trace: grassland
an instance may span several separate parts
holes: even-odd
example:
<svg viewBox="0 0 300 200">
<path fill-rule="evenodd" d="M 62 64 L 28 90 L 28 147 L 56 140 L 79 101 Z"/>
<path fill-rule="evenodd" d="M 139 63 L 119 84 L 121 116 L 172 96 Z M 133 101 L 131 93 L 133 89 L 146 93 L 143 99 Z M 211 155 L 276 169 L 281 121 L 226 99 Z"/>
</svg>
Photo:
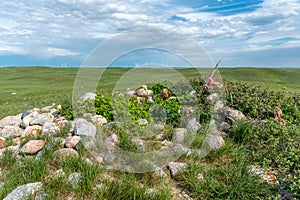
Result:
<svg viewBox="0 0 300 200">
<path fill-rule="evenodd" d="M 58 104 L 71 99 L 72 95 L 74 81 L 78 70 L 78 68 L 57 68 L 35 67 L 8 67 L 4 68 L 0 68 L 0 106 L 1 104 L 0 118 L 9 115 L 17 114 L 27 109 L 31 109 L 34 107 L 41 107 L 54 103 Z M 300 69 L 269 69 L 247 68 L 221 68 L 220 72 L 223 79 L 232 80 L 240 80 L 250 82 L 257 82 L 265 84 L 275 89 L 284 89 L 300 91 Z M 131 69 L 123 68 L 112 68 L 105 70 L 98 86 L 98 93 L 105 93 L 110 92 L 122 75 L 123 75 Z M 178 69 L 179 73 L 188 79 L 199 76 L 199 72 L 194 69 Z M 209 73 L 212 69 L 199 69 L 205 75 Z M 167 78 L 165 73 L 161 73 L 159 78 L 163 79 Z M 88 74 L 85 80 L 89 80 L 91 78 Z M 146 77 L 139 77 L 142 80 Z M 97 69 L 100 73 L 102 69 Z M 147 72 L 144 76 L 148 76 Z"/>
</svg>

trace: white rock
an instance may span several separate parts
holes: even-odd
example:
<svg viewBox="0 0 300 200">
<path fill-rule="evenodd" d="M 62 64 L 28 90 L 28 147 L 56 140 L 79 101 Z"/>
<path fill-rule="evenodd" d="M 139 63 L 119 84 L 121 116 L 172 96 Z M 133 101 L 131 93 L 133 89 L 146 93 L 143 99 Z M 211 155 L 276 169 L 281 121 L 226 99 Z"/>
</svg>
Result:
<svg viewBox="0 0 300 200">
<path fill-rule="evenodd" d="M 16 115 L 18 116 L 10 116 L 4 117 L 4 118 L 0 120 L 0 128 L 4 128 L 6 126 L 20 126 L 21 122 L 21 118 L 20 115 Z"/>
<path fill-rule="evenodd" d="M 89 92 L 85 94 L 81 97 L 81 100 L 86 101 L 84 100 L 90 99 L 91 100 L 95 100 L 96 94 L 91 92 Z"/>
<path fill-rule="evenodd" d="M 15 189 L 4 198 L 3 200 L 20 200 L 32 198 L 32 194 L 33 194 L 43 189 L 43 183 L 41 182 L 37 182 L 35 183 L 31 183 L 25 184 L 20 186 Z"/>
<path fill-rule="evenodd" d="M 22 129 L 17 126 L 6 126 L 1 130 L 0 135 L 1 136 L 7 139 L 15 138 L 21 136 L 22 132 Z"/>
<path fill-rule="evenodd" d="M 170 162 L 168 165 L 172 177 L 176 176 L 177 174 L 185 170 L 187 166 L 187 164 L 186 163 L 174 162 Z"/>
<path fill-rule="evenodd" d="M 82 118 L 78 118 L 74 120 L 74 131 L 75 135 L 91 137 L 95 137 L 96 135 L 96 129 L 95 125 L 94 125 L 86 120 Z"/>
<path fill-rule="evenodd" d="M 172 141 L 176 143 L 184 143 L 185 137 L 187 130 L 184 128 L 177 128 L 174 132 L 172 137 Z"/>
<path fill-rule="evenodd" d="M 224 140 L 221 136 L 217 135 L 208 134 L 205 139 L 205 141 L 209 146 L 211 149 L 215 150 L 219 150 L 221 147 L 225 145 L 225 141 Z"/>
</svg>

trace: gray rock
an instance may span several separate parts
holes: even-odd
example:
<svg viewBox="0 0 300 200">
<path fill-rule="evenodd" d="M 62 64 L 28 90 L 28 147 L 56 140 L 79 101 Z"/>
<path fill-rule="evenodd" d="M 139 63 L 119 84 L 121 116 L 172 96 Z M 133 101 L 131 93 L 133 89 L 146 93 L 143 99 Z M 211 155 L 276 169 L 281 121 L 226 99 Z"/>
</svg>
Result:
<svg viewBox="0 0 300 200">
<path fill-rule="evenodd" d="M 192 150 L 188 148 L 181 145 L 177 145 L 172 148 L 174 152 L 175 151 L 177 154 L 181 155 L 183 154 L 189 156 L 192 154 Z"/>
<path fill-rule="evenodd" d="M 21 122 L 21 119 L 19 115 L 15 116 L 10 116 L 4 117 L 4 118 L 0 120 L 0 128 L 4 128 L 6 126 L 20 126 Z"/>
<path fill-rule="evenodd" d="M 187 130 L 184 128 L 177 128 L 173 134 L 172 139 L 173 142 L 176 143 L 184 143 L 185 137 Z"/>
<path fill-rule="evenodd" d="M 219 125 L 221 131 L 228 131 L 230 129 L 230 125 L 226 122 L 221 122 Z"/>
<path fill-rule="evenodd" d="M 211 102 L 215 102 L 218 98 L 220 96 L 216 93 L 214 93 L 210 94 L 207 98 L 207 101 Z"/>
<path fill-rule="evenodd" d="M 23 185 L 20 186 L 15 189 L 4 198 L 3 200 L 24 200 L 28 199 L 32 197 L 31 195 L 37 192 L 42 190 L 43 188 L 43 183 L 41 182 L 38 182 L 34 183 L 30 183 Z"/>
<path fill-rule="evenodd" d="M 22 117 L 21 127 L 24 128 L 28 127 L 30 125 L 30 121 L 38 116 L 39 114 L 36 110 L 32 110 L 32 112 L 27 115 L 24 115 L 23 119 Z"/>
<path fill-rule="evenodd" d="M 21 116 L 21 120 L 22 120 L 27 116 L 33 112 L 33 110 L 28 110 L 24 112 L 23 112 Z"/>
<path fill-rule="evenodd" d="M 116 155 L 111 153 L 107 154 L 106 154 L 103 159 L 104 164 L 108 165 L 113 163 L 115 160 L 116 159 Z"/>
<path fill-rule="evenodd" d="M 139 119 L 137 120 L 138 124 L 144 126 L 142 125 L 147 125 L 148 123 L 149 122 L 145 119 Z"/>
<path fill-rule="evenodd" d="M 36 194 L 34 200 L 46 200 L 47 198 L 47 193 L 43 192 L 39 192 L 41 193 Z"/>
<path fill-rule="evenodd" d="M 60 115 L 60 111 L 59 110 L 55 110 L 52 112 L 50 113 L 55 117 L 59 117 Z"/>
<path fill-rule="evenodd" d="M 208 134 L 205 139 L 205 141 L 211 149 L 215 150 L 219 150 L 221 147 L 225 145 L 225 141 L 224 140 L 221 136 L 217 135 Z"/>
<path fill-rule="evenodd" d="M 31 126 L 35 125 L 39 125 L 41 126 L 47 122 L 53 122 L 54 120 L 54 116 L 50 113 L 45 113 L 38 115 L 31 120 L 30 119 L 29 125 Z"/>
<path fill-rule="evenodd" d="M 193 132 L 197 132 L 199 130 L 201 126 L 199 122 L 197 121 L 195 117 L 194 117 L 190 119 L 188 119 L 187 125 L 187 129 L 189 129 L 193 131 Z"/>
<path fill-rule="evenodd" d="M 74 133 L 75 135 L 91 137 L 95 137 L 96 135 L 96 129 L 95 125 L 94 125 L 86 120 L 82 118 L 78 118 L 74 120 Z"/>
<path fill-rule="evenodd" d="M 168 165 L 168 167 L 170 171 L 172 177 L 176 176 L 177 174 L 182 172 L 186 169 L 187 165 L 186 163 L 174 162 L 170 162 Z"/>
<path fill-rule="evenodd" d="M 82 179 L 82 174 L 80 173 L 73 173 L 69 175 L 68 180 L 68 181 L 72 187 L 72 188 L 76 188 L 80 183 Z"/>
<path fill-rule="evenodd" d="M 104 145 L 109 151 L 113 151 L 115 149 L 119 142 L 118 137 L 116 134 L 113 134 L 110 136 L 106 139 L 105 138 Z"/>
<path fill-rule="evenodd" d="M 54 134 L 60 129 L 54 124 L 56 123 L 50 122 L 45 122 L 47 123 L 43 124 L 41 132 L 43 134 Z"/>
<path fill-rule="evenodd" d="M 88 99 L 95 100 L 96 94 L 91 92 L 89 92 L 85 94 L 81 97 L 82 102 L 83 101 L 84 101 Z"/>
<path fill-rule="evenodd" d="M 22 133 L 23 130 L 17 126 L 6 126 L 1 130 L 0 135 L 1 136 L 7 139 L 11 139 L 13 138 L 20 137 Z"/>
<path fill-rule="evenodd" d="M 134 90 L 130 90 L 129 87 L 126 91 L 126 96 L 131 97 L 135 95 L 135 91 Z"/>
</svg>

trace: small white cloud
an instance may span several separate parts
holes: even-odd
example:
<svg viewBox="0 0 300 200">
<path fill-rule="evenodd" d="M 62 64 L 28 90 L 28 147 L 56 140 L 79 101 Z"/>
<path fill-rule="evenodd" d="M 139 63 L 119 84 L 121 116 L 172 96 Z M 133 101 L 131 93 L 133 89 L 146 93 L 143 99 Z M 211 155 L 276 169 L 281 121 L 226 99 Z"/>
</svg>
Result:
<svg viewBox="0 0 300 200">
<path fill-rule="evenodd" d="M 59 48 L 47 48 L 47 56 L 52 57 L 56 57 L 71 56 L 76 56 L 80 54 L 78 53 L 67 49 Z"/>
</svg>

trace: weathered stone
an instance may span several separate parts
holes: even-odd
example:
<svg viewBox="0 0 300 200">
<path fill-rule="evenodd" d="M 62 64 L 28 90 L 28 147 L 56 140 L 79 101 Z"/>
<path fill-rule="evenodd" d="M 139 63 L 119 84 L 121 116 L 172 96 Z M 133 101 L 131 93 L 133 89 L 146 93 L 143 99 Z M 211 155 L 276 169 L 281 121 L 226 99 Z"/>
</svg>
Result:
<svg viewBox="0 0 300 200">
<path fill-rule="evenodd" d="M 216 102 L 214 106 L 214 110 L 215 112 L 219 111 L 219 110 L 224 108 L 224 103 L 220 100 L 216 101 Z"/>
<path fill-rule="evenodd" d="M 94 93 L 90 92 L 86 93 L 81 97 L 82 102 L 83 101 L 84 101 L 88 99 L 93 100 L 95 100 L 95 97 L 98 96 Z"/>
<path fill-rule="evenodd" d="M 34 200 L 46 200 L 47 198 L 47 193 L 43 192 L 38 192 L 40 193 L 36 194 Z"/>
<path fill-rule="evenodd" d="M 153 96 L 148 96 L 147 101 L 145 102 L 150 103 L 154 103 L 154 101 L 152 97 Z"/>
<path fill-rule="evenodd" d="M 44 147 L 45 143 L 43 140 L 31 140 L 27 142 L 20 150 L 20 152 L 27 154 L 34 154 L 41 150 Z"/>
<path fill-rule="evenodd" d="M 159 177 L 167 177 L 167 174 L 163 171 L 164 170 L 159 167 L 156 167 L 155 170 L 154 174 Z"/>
<path fill-rule="evenodd" d="M 24 113 L 23 119 L 22 117 L 21 127 L 24 128 L 28 127 L 30 125 L 30 121 L 35 118 L 39 115 L 38 111 L 34 110 L 30 110 L 32 111 L 28 114 L 27 115 L 24 114 L 25 112 L 21 115 L 23 115 Z"/>
<path fill-rule="evenodd" d="M 219 125 L 221 131 L 228 131 L 230 129 L 230 125 L 226 122 L 221 122 Z"/>
<path fill-rule="evenodd" d="M 211 102 L 215 102 L 218 98 L 219 95 L 217 93 L 213 93 L 211 94 L 207 97 L 207 101 Z"/>
<path fill-rule="evenodd" d="M 147 125 L 148 123 L 149 122 L 145 119 L 138 119 L 137 121 L 139 125 Z"/>
<path fill-rule="evenodd" d="M 33 137 L 39 135 L 41 133 L 42 127 L 38 125 L 33 125 L 35 126 L 30 126 L 26 127 L 26 129 L 22 132 L 21 137 Z"/>
<path fill-rule="evenodd" d="M 68 180 L 68 181 L 72 187 L 72 188 L 76 188 L 80 183 L 82 179 L 82 174 L 80 173 L 73 173 L 69 175 Z"/>
<path fill-rule="evenodd" d="M 134 90 L 130 90 L 130 89 L 129 87 L 126 91 L 126 96 L 131 97 L 135 95 L 135 91 Z"/>
<path fill-rule="evenodd" d="M 65 148 L 57 150 L 53 153 L 53 157 L 57 160 L 62 160 L 68 158 L 75 158 L 79 156 L 78 152 L 75 150 L 71 148 Z"/>
<path fill-rule="evenodd" d="M 41 131 L 42 134 L 52 134 L 56 133 L 59 129 L 55 124 L 56 123 L 50 122 L 45 122 L 47 123 L 43 124 Z"/>
<path fill-rule="evenodd" d="M 192 117 L 192 116 L 195 111 L 194 107 L 190 106 L 188 107 L 186 107 L 182 108 L 180 112 L 181 112 L 182 116 L 188 118 Z"/>
<path fill-rule="evenodd" d="M 65 146 L 68 148 L 75 148 L 77 144 L 78 144 L 81 139 L 81 137 L 79 136 L 73 136 L 71 137 L 67 137 L 65 140 Z"/>
<path fill-rule="evenodd" d="M 26 116 L 30 115 L 33 111 L 34 110 L 28 110 L 24 112 L 21 114 L 21 120 L 23 120 Z"/>
<path fill-rule="evenodd" d="M 205 141 L 211 149 L 215 150 L 219 150 L 221 147 L 225 145 L 225 141 L 224 140 L 221 136 L 217 135 L 208 134 L 205 139 Z"/>
<path fill-rule="evenodd" d="M 179 172 L 180 173 L 186 169 L 187 165 L 186 163 L 174 162 L 170 162 L 168 165 L 168 167 L 170 171 L 172 177 L 176 176 Z"/>
<path fill-rule="evenodd" d="M 17 126 L 6 126 L 1 130 L 0 135 L 1 136 L 7 139 L 15 138 L 16 137 L 20 137 L 22 132 L 22 129 Z"/>
<path fill-rule="evenodd" d="M 144 87 L 138 89 L 135 91 L 135 95 L 139 96 L 140 97 L 147 97 L 148 95 L 148 91 L 147 87 L 142 86 Z"/>
<path fill-rule="evenodd" d="M 187 130 L 184 128 L 177 128 L 173 134 L 172 139 L 173 142 L 178 143 L 183 143 L 185 139 L 185 137 Z"/>
<path fill-rule="evenodd" d="M 32 198 L 32 195 L 39 191 L 41 191 L 43 188 L 43 183 L 41 182 L 37 182 L 35 183 L 30 183 L 23 185 L 20 186 L 15 189 L 4 198 L 3 200 L 19 200 Z"/>
<path fill-rule="evenodd" d="M 0 149 L 0 157 L 3 157 L 5 152 L 8 151 L 9 151 L 16 155 L 17 154 L 19 150 L 19 146 L 9 146 L 7 147 L 6 147 L 2 149 Z"/>
<path fill-rule="evenodd" d="M 78 118 L 74 120 L 74 133 L 77 135 L 82 136 L 95 137 L 96 135 L 96 128 L 93 124 L 82 118 Z"/>
<path fill-rule="evenodd" d="M 228 107 L 225 107 L 225 110 L 227 114 L 227 118 L 231 120 L 231 121 L 235 121 L 246 120 L 246 116 L 241 112 L 232 108 Z"/>
<path fill-rule="evenodd" d="M 91 117 L 91 119 L 94 125 L 98 127 L 98 126 L 102 126 L 102 125 L 107 123 L 107 119 L 104 117 L 100 115 L 95 115 Z"/>
<path fill-rule="evenodd" d="M 47 107 L 43 107 L 41 110 L 41 112 L 50 112 L 51 110 L 52 108 L 53 110 L 53 106 L 45 106 Z"/>
<path fill-rule="evenodd" d="M 34 118 L 31 120 L 30 119 L 29 125 L 31 126 L 35 125 L 39 125 L 41 126 L 47 122 L 53 122 L 54 120 L 54 116 L 50 113 L 44 113 L 39 115 L 38 115 Z"/>
<path fill-rule="evenodd" d="M 174 152 L 175 152 L 179 155 L 183 155 L 182 154 L 189 156 L 192 154 L 192 150 L 188 148 L 183 146 L 180 144 L 178 145 L 177 145 L 172 148 Z"/>
<path fill-rule="evenodd" d="M 7 142 L 5 138 L 4 137 L 0 137 L 0 149 L 2 149 L 6 147 L 7 146 Z"/>
<path fill-rule="evenodd" d="M 163 140 L 164 136 L 164 134 L 159 134 L 157 135 L 156 135 L 154 139 L 157 140 Z"/>
<path fill-rule="evenodd" d="M 52 110 L 51 113 L 54 117 L 59 117 L 60 115 L 60 111 L 58 110 Z"/>
<path fill-rule="evenodd" d="M 188 119 L 187 124 L 187 129 L 189 129 L 193 131 L 193 132 L 197 132 L 201 126 L 199 122 L 197 121 L 195 117 L 194 117 L 190 119 Z"/>
<path fill-rule="evenodd" d="M 0 128 L 4 128 L 6 126 L 20 126 L 21 122 L 21 119 L 19 115 L 15 116 L 10 116 L 4 117 L 4 118 L 0 120 Z"/>
</svg>

